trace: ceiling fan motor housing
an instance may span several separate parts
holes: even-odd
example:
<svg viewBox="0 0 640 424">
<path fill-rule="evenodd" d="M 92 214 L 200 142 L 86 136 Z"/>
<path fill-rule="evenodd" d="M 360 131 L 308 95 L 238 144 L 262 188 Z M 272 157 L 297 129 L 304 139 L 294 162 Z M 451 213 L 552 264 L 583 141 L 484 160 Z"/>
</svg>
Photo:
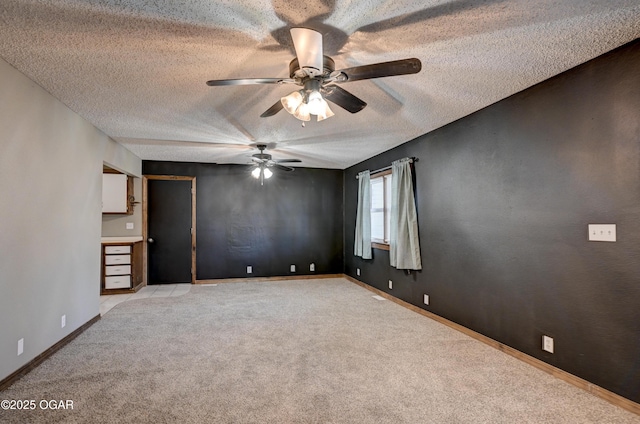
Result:
<svg viewBox="0 0 640 424">
<path fill-rule="evenodd" d="M 264 153 L 264 151 L 267 147 L 267 145 L 265 144 L 259 144 L 255 146 L 259 149 L 260 153 L 253 154 L 252 156 L 256 158 L 261 160 L 266 161 L 270 160 L 273 157 L 269 154 Z"/>
<path fill-rule="evenodd" d="M 328 77 L 335 69 L 335 62 L 329 57 L 323 54 L 323 68 L 321 76 L 324 77 Z M 303 76 L 297 71 L 301 70 L 298 59 L 297 57 L 291 61 L 289 65 L 290 73 L 290 78 L 294 78 L 293 79 L 302 77 L 304 80 L 304 76 L 306 76 L 306 72 Z"/>
</svg>

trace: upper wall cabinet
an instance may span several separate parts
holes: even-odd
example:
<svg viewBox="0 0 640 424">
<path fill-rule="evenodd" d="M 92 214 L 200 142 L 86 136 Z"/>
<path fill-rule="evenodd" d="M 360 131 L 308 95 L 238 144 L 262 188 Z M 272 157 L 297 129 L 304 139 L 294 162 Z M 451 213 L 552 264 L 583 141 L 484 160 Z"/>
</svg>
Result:
<svg viewBox="0 0 640 424">
<path fill-rule="evenodd" d="M 131 204 L 130 199 L 133 194 L 133 183 L 132 178 L 124 174 L 108 173 L 103 173 L 102 209 L 102 214 L 130 214 L 134 212 Z"/>
</svg>

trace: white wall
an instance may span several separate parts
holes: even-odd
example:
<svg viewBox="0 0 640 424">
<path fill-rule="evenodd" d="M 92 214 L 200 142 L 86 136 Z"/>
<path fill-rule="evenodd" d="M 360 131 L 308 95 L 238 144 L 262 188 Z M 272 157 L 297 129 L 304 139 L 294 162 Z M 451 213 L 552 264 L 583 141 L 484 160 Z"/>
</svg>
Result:
<svg viewBox="0 0 640 424">
<path fill-rule="evenodd" d="M 0 380 L 11 374 L 99 313 L 100 246 L 101 228 L 101 179 L 103 160 L 137 176 L 141 174 L 141 161 L 4 61 L 0 59 Z M 24 337 L 24 353 L 17 357 L 17 344 Z M 66 327 L 61 329 L 61 317 L 66 314 Z"/>
</svg>

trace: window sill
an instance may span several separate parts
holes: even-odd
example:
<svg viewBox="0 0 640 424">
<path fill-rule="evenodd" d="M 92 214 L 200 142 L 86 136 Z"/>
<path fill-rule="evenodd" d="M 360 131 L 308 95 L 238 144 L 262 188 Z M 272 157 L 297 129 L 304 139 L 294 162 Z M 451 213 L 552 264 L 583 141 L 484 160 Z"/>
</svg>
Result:
<svg viewBox="0 0 640 424">
<path fill-rule="evenodd" d="M 389 245 L 384 243 L 372 242 L 371 244 L 372 248 L 376 249 L 389 251 L 390 250 L 390 246 Z"/>
</svg>

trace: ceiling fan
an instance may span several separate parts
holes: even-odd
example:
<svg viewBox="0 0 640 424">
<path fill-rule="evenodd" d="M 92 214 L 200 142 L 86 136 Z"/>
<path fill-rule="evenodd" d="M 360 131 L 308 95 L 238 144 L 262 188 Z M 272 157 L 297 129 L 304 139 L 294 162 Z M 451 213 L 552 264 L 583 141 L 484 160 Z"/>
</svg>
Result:
<svg viewBox="0 0 640 424">
<path fill-rule="evenodd" d="M 321 33 L 308 28 L 291 28 L 290 32 L 297 57 L 289 63 L 290 78 L 256 78 L 213 80 L 207 81 L 207 85 L 214 86 L 265 84 L 294 84 L 302 87 L 281 99 L 263 113 L 261 117 L 271 117 L 284 108 L 288 112 L 300 120 L 307 121 L 311 119 L 310 115 L 316 115 L 319 122 L 334 115 L 328 105 L 326 99 L 352 113 L 360 112 L 367 104 L 356 96 L 341 88 L 338 84 L 361 80 L 418 73 L 421 69 L 420 59 L 412 58 L 352 67 L 339 70 L 335 70 L 334 60 L 323 54 L 323 38 Z"/>
<path fill-rule="evenodd" d="M 269 168 L 273 167 L 288 172 L 294 171 L 294 167 L 285 166 L 281 163 L 300 163 L 301 159 L 282 159 L 278 160 L 272 159 L 271 155 L 263 152 L 268 146 L 264 144 L 259 144 L 256 146 L 260 152 L 252 155 L 251 159 L 255 166 L 251 173 L 254 178 L 259 179 L 262 185 L 264 184 L 264 180 L 269 178 L 274 174 Z"/>
</svg>

